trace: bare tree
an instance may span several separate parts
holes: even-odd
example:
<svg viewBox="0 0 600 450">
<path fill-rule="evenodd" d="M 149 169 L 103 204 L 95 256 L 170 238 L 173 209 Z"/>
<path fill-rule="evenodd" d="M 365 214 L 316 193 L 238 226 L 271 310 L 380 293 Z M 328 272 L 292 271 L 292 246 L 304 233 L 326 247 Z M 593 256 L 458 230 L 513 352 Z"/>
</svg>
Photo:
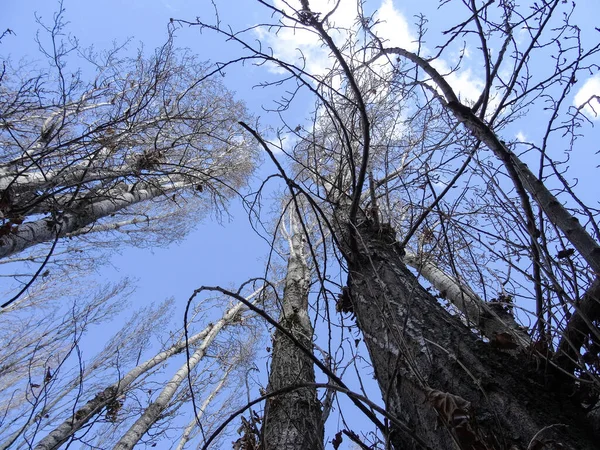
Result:
<svg viewBox="0 0 600 450">
<path fill-rule="evenodd" d="M 187 444 L 196 424 L 200 433 L 210 423 L 210 436 L 203 436 L 204 449 L 239 414 L 265 399 L 264 417 L 252 410 L 242 422 L 236 448 L 283 446 L 322 448 L 323 423 L 315 389 L 328 388 L 348 397 L 377 431 L 354 433 L 339 407 L 343 428 L 330 442 L 337 449 L 344 435 L 361 448 L 486 449 L 595 448 L 592 423 L 598 416 L 600 332 L 598 212 L 581 198 L 561 153 L 577 149 L 591 99 L 577 107 L 568 106 L 569 95 L 581 76 L 597 73 L 598 40 L 572 22 L 575 5 L 552 0 L 524 8 L 511 2 L 462 1 L 453 13 L 458 22 L 444 25 L 439 36 L 427 31 L 427 17 L 417 16 L 414 39 L 397 43 L 383 31 L 384 17 L 358 1 L 356 20 L 344 28 L 335 21 L 340 2 L 326 6 L 310 2 L 258 1 L 271 15 L 271 21 L 236 33 L 217 20 L 173 21 L 173 26 L 188 25 L 214 30 L 247 53 L 218 67 L 248 61 L 276 68 L 281 77 L 263 86 L 289 86 L 275 110 L 282 122 L 274 143 L 243 121 L 248 137 L 229 133 L 235 146 L 254 138 L 271 158 L 295 205 L 303 204 L 321 236 L 308 232 L 304 215 L 295 217 L 279 323 L 273 317 L 274 311 L 255 306 L 239 293 L 204 286 L 195 293 L 218 291 L 240 301 L 276 329 L 272 369 L 267 390 L 217 425 L 204 412 L 233 366 L 215 362 L 213 380 L 205 380 L 194 366 L 205 358 L 205 347 L 171 345 L 164 355 L 186 348 L 188 359 L 171 380 L 145 402 L 132 386 L 130 403 L 113 395 L 120 383 L 110 385 L 110 397 L 92 398 L 56 428 L 57 446 L 84 425 L 90 430 L 103 407 L 111 420 L 95 445 L 133 447 L 148 435 L 174 429 L 172 415 L 191 400 L 193 421 L 181 429 L 180 448 Z M 71 161 L 68 171 L 55 174 L 56 161 L 41 170 L 27 165 L 30 147 L 37 165 L 47 145 L 70 141 L 69 121 L 76 116 L 64 100 L 58 110 L 63 119 L 54 126 L 56 109 L 39 119 L 40 136 L 10 157 L 24 167 L 13 170 L 7 192 L 29 208 L 29 228 L 8 208 L 3 239 L 18 249 L 21 230 L 35 229 L 35 220 L 53 221 L 48 243 L 68 235 L 80 239 L 139 226 L 136 216 L 87 222 L 81 217 L 124 205 L 132 198 L 163 199 L 171 187 L 187 200 L 209 183 L 200 174 L 183 170 L 167 172 L 161 130 L 150 150 L 140 147 L 135 160 L 120 152 L 114 182 L 94 161 L 114 146 L 104 145 Z M 312 306 L 328 348 L 349 349 L 351 357 L 341 356 L 333 365 L 356 368 L 359 387 L 352 391 L 329 365 L 313 353 L 313 326 L 306 311 Z M 274 44 L 287 33 L 305 34 L 328 52 L 327 67 L 315 67 L 303 53 L 290 58 Z M 137 83 L 122 83 L 133 110 L 117 112 L 125 125 L 143 117 L 144 98 L 155 99 L 154 87 L 137 99 Z M 311 123 L 289 123 L 290 104 L 308 92 L 316 99 Z M 512 139 L 527 115 L 537 113 L 546 121 L 538 134 Z M 52 195 L 18 193 L 21 169 Z M 371 371 L 380 389 L 382 407 L 367 398 L 363 377 Z M 189 142 L 173 151 L 178 162 L 198 149 Z M 459 78 L 479 69 L 480 79 L 467 90 Z M 309 306 L 310 267 L 318 284 L 316 301 Z M 311 360 L 330 381 L 318 385 Z M 465 61 L 475 47 L 479 63 L 470 68 Z M 195 404 L 196 393 L 209 384 L 200 407 Z M 114 431 L 130 427 L 117 444 Z M 93 199 L 87 203 L 79 195 L 80 186 Z M 45 186 L 45 177 L 67 181 Z M 368 362 L 360 353 L 361 339 L 369 355 Z M 331 311 L 337 310 L 344 319 L 338 322 Z M 170 134 L 189 136 L 177 127 Z M 261 221 L 258 206 L 250 212 Z M 450 3 L 440 2 L 441 15 Z M 264 418 L 262 434 L 256 425 Z"/>
<path fill-rule="evenodd" d="M 49 67 L 36 70 L 5 60 L 6 69 L 0 84 L 0 182 L 1 200 L 0 259 L 18 255 L 34 265 L 37 276 L 50 261 L 49 253 L 61 254 L 66 249 L 77 255 L 77 245 L 65 245 L 65 237 L 81 243 L 89 233 L 94 233 L 93 242 L 114 245 L 120 241 L 119 234 L 140 245 L 149 242 L 165 245 L 181 237 L 192 225 L 186 218 L 194 211 L 212 211 L 217 215 L 223 214 L 226 203 L 246 181 L 253 167 L 255 154 L 240 132 L 237 120 L 247 116 L 244 105 L 235 101 L 219 80 L 211 76 L 211 69 L 189 53 L 175 48 L 171 37 L 149 57 L 142 48 L 135 57 L 121 56 L 123 49 L 117 48 L 99 53 L 79 48 L 77 40 L 65 34 L 62 9 L 54 16 L 54 23 L 46 26 L 48 42 L 41 40 L 40 45 Z M 32 253 L 24 256 L 20 253 L 33 247 Z M 41 251 L 34 247 L 46 243 Z"/>
<path fill-rule="evenodd" d="M 276 392 L 291 386 L 313 384 L 313 387 L 302 387 L 285 394 L 271 397 L 266 401 L 261 436 L 261 449 L 323 449 L 323 421 L 320 403 L 317 394 L 313 361 L 297 349 L 297 345 L 278 329 L 274 333 L 272 357 L 267 393 Z M 282 329 L 288 330 L 306 350 L 312 351 L 313 328 L 310 319 L 308 307 L 309 290 L 311 283 L 311 274 L 306 253 L 306 240 L 295 211 L 289 213 L 289 229 L 282 230 L 288 242 L 289 252 L 279 323 Z"/>
<path fill-rule="evenodd" d="M 380 35 L 381 21 L 364 13 L 360 3 L 354 31 L 336 27 L 335 14 L 340 2 L 319 10 L 306 0 L 295 3 L 259 1 L 276 19 L 259 27 L 262 36 L 296 33 L 314 37 L 329 51 L 331 69 L 324 74 L 311 72 L 302 54 L 296 63 L 248 37 L 256 28 L 236 32 L 207 21 L 179 22 L 215 30 L 240 45 L 247 54 L 240 59 L 273 63 L 285 77 L 270 84 L 293 81 L 279 111 L 282 116 L 294 97 L 307 90 L 317 97 L 317 108 L 311 128 L 284 123 L 282 129 L 299 141 L 296 152 L 280 147 L 281 154 L 292 158 L 296 170 L 287 172 L 275 157 L 273 147 L 256 130 L 252 133 L 273 159 L 293 196 L 303 196 L 320 216 L 323 229 L 329 230 L 349 276 L 342 307 L 354 313 L 368 349 L 391 426 L 381 429 L 388 444 L 396 448 L 528 448 L 557 445 L 573 448 L 595 448 L 588 424 L 579 420 L 597 402 L 597 307 L 598 238 L 597 213 L 577 196 L 552 146 L 574 148 L 585 118 L 582 110 L 568 107 L 567 96 L 580 75 L 598 72 L 593 59 L 600 49 L 597 38 L 584 47 L 581 29 L 571 22 L 573 5 L 553 1 L 522 10 L 511 2 L 462 2 L 464 21 L 446 26 L 437 49 L 425 48 L 426 18 L 417 22 L 416 44 L 410 48 L 395 46 Z M 466 55 L 458 40 L 480 48 L 484 82 L 473 99 L 462 101 L 452 76 L 461 73 L 465 62 L 447 63 L 450 54 Z M 533 142 L 521 143 L 503 138 L 527 110 L 540 110 L 548 105 L 551 112 L 544 132 Z M 405 266 L 406 258 L 436 286 L 464 285 L 451 295 L 467 316 L 461 318 L 440 304 L 448 288 L 434 297 Z M 535 321 L 527 337 L 510 316 L 520 309 Z M 553 65 L 543 64 L 545 47 L 558 53 Z M 397 132 L 384 138 L 385 123 L 398 123 Z M 498 308 L 491 321 L 479 318 Z M 523 162 L 540 161 L 534 171 Z M 491 303 L 471 308 L 482 300 Z M 518 157 L 516 148 L 528 151 Z"/>
<path fill-rule="evenodd" d="M 54 419 L 57 411 L 56 405 L 79 388 L 92 375 L 108 369 L 115 364 L 115 357 L 119 350 L 128 353 L 128 349 L 139 352 L 144 349 L 144 335 L 130 336 L 123 342 L 124 335 L 113 340 L 112 345 L 96 356 L 88 368 L 82 366 L 85 353 L 82 349 L 90 330 L 112 319 L 124 310 L 127 304 L 127 298 L 132 292 L 131 284 L 126 280 L 94 289 L 91 282 L 86 283 L 84 290 L 71 287 L 66 292 L 56 288 L 44 288 L 43 292 L 32 293 L 29 304 L 23 301 L 15 311 L 2 310 L 0 320 L 5 331 L 2 337 L 3 352 L 0 358 L 1 391 L 0 402 L 3 417 L 0 432 L 2 442 L 0 448 L 5 449 L 17 442 L 30 442 L 38 429 L 46 422 Z M 157 318 L 145 310 L 144 319 L 157 323 Z M 139 331 L 131 321 L 128 325 L 131 331 Z M 126 358 L 120 358 L 120 362 L 125 363 Z"/>
<path fill-rule="evenodd" d="M 204 329 L 190 336 L 182 336 L 165 349 L 139 364 L 108 386 L 97 383 L 88 387 L 74 405 L 70 405 L 68 417 L 56 426 L 56 419 L 44 425 L 46 430 L 52 423 L 53 429 L 34 445 L 35 449 L 56 449 L 66 442 L 75 438 L 75 433 L 83 428 L 94 424 L 100 414 L 104 414 L 110 424 L 114 426 L 110 436 L 116 436 L 120 433 L 124 433 L 119 443 L 114 442 L 110 445 L 129 446 L 130 449 L 159 419 L 164 420 L 172 411 L 167 414 L 167 410 L 175 401 L 179 406 L 191 400 L 187 394 L 182 396 L 191 370 L 195 369 L 206 355 L 209 348 L 216 354 L 223 351 L 214 349 L 216 339 L 223 328 L 241 323 L 244 318 L 245 304 L 239 303 L 226 310 L 221 319 L 213 323 L 209 323 Z M 123 428 L 127 423 L 123 416 L 127 407 L 123 399 L 136 397 L 134 391 L 147 390 L 151 384 L 144 382 L 153 372 L 172 358 L 193 348 L 193 354 L 174 375 L 171 380 L 158 389 L 158 398 L 140 411 L 131 411 L 128 418 L 137 417 L 137 421 L 131 425 L 129 431 Z M 129 349 L 121 344 L 108 352 L 114 355 L 139 354 L 144 347 L 133 342 Z M 132 335 L 147 339 L 150 335 L 148 326 L 141 328 L 125 327 Z M 161 321 L 146 312 L 140 316 L 154 327 Z M 95 360 L 91 365 L 91 371 L 97 371 L 105 368 L 106 364 Z M 223 364 L 230 358 L 237 361 L 235 365 L 243 364 L 241 359 L 223 355 Z M 246 352 L 251 351 L 252 341 L 246 340 Z M 199 387 L 204 384 L 194 375 L 194 382 Z M 205 366 L 202 373 L 206 375 L 214 369 L 209 370 Z M 54 414 L 53 417 L 64 417 L 64 408 L 61 415 Z M 127 362 L 121 357 L 120 364 L 123 365 Z M 253 299 L 260 290 L 248 297 Z M 43 411 L 52 411 L 50 406 Z M 85 434 L 91 434 L 88 428 Z"/>
</svg>

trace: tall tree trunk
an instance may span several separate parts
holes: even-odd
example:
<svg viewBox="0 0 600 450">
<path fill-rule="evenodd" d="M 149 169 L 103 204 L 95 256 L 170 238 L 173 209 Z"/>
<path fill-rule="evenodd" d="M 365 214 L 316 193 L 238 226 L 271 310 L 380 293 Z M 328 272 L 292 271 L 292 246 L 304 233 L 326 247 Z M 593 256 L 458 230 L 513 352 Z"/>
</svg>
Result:
<svg viewBox="0 0 600 450">
<path fill-rule="evenodd" d="M 412 438 L 417 435 L 432 449 L 464 449 L 485 450 L 490 449 L 531 448 L 534 437 L 541 442 L 551 438 L 571 449 L 592 449 L 597 447 L 582 420 L 583 412 L 581 406 L 569 401 L 565 392 L 555 386 L 552 390 L 525 354 L 512 355 L 479 340 L 470 330 L 438 304 L 437 300 L 421 286 L 402 261 L 404 253 L 397 243 L 393 230 L 376 226 L 365 218 L 356 226 L 349 226 L 345 210 L 338 208 L 339 243 L 348 264 L 350 300 L 368 349 L 388 412 L 405 422 L 412 432 L 393 427 L 389 438 L 396 449 L 423 448 Z M 564 384 L 558 387 L 564 390 L 572 387 Z"/>
<path fill-rule="evenodd" d="M 324 436 L 321 407 L 317 398 L 316 388 L 303 387 L 282 395 L 272 397 L 266 402 L 264 422 L 262 432 L 262 450 L 322 450 Z M 307 348 L 312 348 L 313 330 L 308 313 L 308 293 L 310 285 L 310 272 L 305 257 L 303 236 L 297 232 L 290 238 L 290 254 L 288 262 L 283 299 L 283 309 L 278 323 L 287 330 Z M 268 390 L 272 392 L 292 385 L 315 382 L 315 376 L 313 362 L 297 348 L 295 344 L 277 330 L 274 337 L 273 351 Z"/>
</svg>

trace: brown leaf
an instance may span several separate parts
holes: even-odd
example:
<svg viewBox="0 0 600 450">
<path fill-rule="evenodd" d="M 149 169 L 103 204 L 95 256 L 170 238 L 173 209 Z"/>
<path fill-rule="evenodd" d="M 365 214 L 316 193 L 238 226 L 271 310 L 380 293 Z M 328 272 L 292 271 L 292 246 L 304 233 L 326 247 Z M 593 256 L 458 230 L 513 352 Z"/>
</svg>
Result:
<svg viewBox="0 0 600 450">
<path fill-rule="evenodd" d="M 427 395 L 427 399 L 438 412 L 440 415 L 443 421 L 452 427 L 456 427 L 463 423 L 468 421 L 470 417 L 470 413 L 471 403 L 461 397 L 445 392 L 428 388 Z"/>
<path fill-rule="evenodd" d="M 341 444 L 343 440 L 342 433 L 342 431 L 339 431 L 335 436 L 333 440 L 331 441 L 333 446 L 335 450 L 337 450 Z"/>
<path fill-rule="evenodd" d="M 504 332 L 500 333 L 496 333 L 493 337 L 491 341 L 491 345 L 496 348 L 503 349 L 514 349 L 518 348 L 518 344 L 516 342 L 514 338 L 511 334 Z"/>
<path fill-rule="evenodd" d="M 50 367 L 48 367 L 45 375 L 44 382 L 47 383 L 52 380 L 52 375 Z"/>
</svg>

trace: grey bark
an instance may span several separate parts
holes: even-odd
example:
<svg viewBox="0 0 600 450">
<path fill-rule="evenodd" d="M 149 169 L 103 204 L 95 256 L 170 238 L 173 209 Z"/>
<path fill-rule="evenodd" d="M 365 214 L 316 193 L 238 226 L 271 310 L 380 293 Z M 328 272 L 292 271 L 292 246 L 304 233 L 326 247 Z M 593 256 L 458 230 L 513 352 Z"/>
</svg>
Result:
<svg viewBox="0 0 600 450">
<path fill-rule="evenodd" d="M 266 403 L 262 433 L 262 450 L 322 450 L 324 436 L 321 407 L 317 397 L 316 388 L 304 387 L 282 395 L 269 398 Z M 290 254 L 288 262 L 283 299 L 283 309 L 278 323 L 288 331 L 307 349 L 312 349 L 313 330 L 308 313 L 308 295 L 311 277 L 304 253 L 304 244 L 302 235 L 296 231 L 290 239 Z M 315 382 L 314 364 L 297 346 L 277 329 L 274 337 L 272 361 L 268 389 L 269 393 L 292 385 Z"/>
<path fill-rule="evenodd" d="M 339 241 L 348 265 L 350 299 L 372 361 L 387 411 L 406 423 L 412 429 L 412 433 L 392 428 L 389 439 L 396 450 L 423 448 L 415 442 L 414 436 L 421 438 L 432 449 L 493 449 L 526 448 L 537 433 L 544 430 L 538 437 L 555 439 L 569 449 L 595 449 L 597 445 L 582 420 L 583 410 L 559 390 L 545 387 L 545 381 L 525 355 L 511 355 L 480 341 L 467 327 L 441 307 L 433 296 L 420 286 L 418 282 L 402 261 L 403 253 L 392 230 L 384 230 L 365 219 L 355 227 L 348 225 L 346 212 L 340 208 L 337 212 Z"/>
</svg>

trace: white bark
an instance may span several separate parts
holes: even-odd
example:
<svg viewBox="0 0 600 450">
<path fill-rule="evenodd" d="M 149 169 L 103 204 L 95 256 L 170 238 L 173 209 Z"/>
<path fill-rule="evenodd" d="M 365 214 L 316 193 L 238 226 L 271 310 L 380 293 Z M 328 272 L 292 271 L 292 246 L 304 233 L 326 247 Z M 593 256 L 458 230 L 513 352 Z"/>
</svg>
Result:
<svg viewBox="0 0 600 450">
<path fill-rule="evenodd" d="M 91 157 L 89 161 L 82 162 L 78 164 L 58 169 L 50 169 L 46 171 L 37 170 L 33 171 L 25 170 L 21 170 L 12 167 L 3 169 L 0 169 L 0 191 L 9 188 L 17 192 L 28 191 L 32 191 L 49 186 L 66 185 L 76 184 L 96 179 L 100 177 L 104 178 L 121 176 L 132 172 L 132 167 L 128 165 L 124 165 L 112 167 L 102 167 L 106 162 L 109 150 L 103 148 L 95 157 Z M 98 160 L 99 164 L 95 164 L 93 160 Z"/>
<path fill-rule="evenodd" d="M 162 412 L 167 408 L 181 385 L 187 378 L 189 371 L 193 369 L 204 357 L 207 349 L 214 340 L 220 331 L 235 318 L 244 307 L 243 303 L 239 303 L 228 310 L 221 320 L 212 325 L 206 336 L 190 358 L 175 374 L 167 383 L 155 401 L 149 405 L 141 416 L 121 438 L 114 448 L 119 450 L 132 449 L 142 437 L 158 419 Z M 248 300 L 257 295 L 263 289 L 259 289 L 249 296 Z"/>
<path fill-rule="evenodd" d="M 440 292 L 444 293 L 446 298 L 462 313 L 470 324 L 479 329 L 488 339 L 493 339 L 495 334 L 507 332 L 512 335 L 517 345 L 525 346 L 531 343 L 528 336 L 518 325 L 511 314 L 498 312 L 493 309 L 467 286 L 448 274 L 426 259 L 407 251 L 404 257 L 404 262 L 415 269 Z"/>
<path fill-rule="evenodd" d="M 54 220 L 46 218 L 20 225 L 16 233 L 3 236 L 0 241 L 0 258 L 8 257 L 40 243 L 49 242 L 74 232 L 97 221 L 102 218 L 135 204 L 188 186 L 187 181 L 170 182 L 158 188 L 149 187 L 145 189 L 134 190 L 133 192 L 116 192 L 113 197 L 91 203 L 77 212 L 65 212 L 61 217 Z"/>
<path fill-rule="evenodd" d="M 228 377 L 234 367 L 232 364 L 225 372 L 225 373 L 217 385 L 210 394 L 205 400 L 202 404 L 194 418 L 188 423 L 180 440 L 176 449 L 177 450 L 183 450 L 185 445 L 189 440 L 192 432 L 196 426 L 196 425 L 201 419 L 204 413 L 208 406 L 216 396 L 225 384 Z"/>
<path fill-rule="evenodd" d="M 38 443 L 34 450 L 55 450 L 71 436 L 104 408 L 106 404 L 120 395 L 139 377 L 165 361 L 172 356 L 181 353 L 187 344 L 182 340 L 131 370 L 120 380 L 99 393 L 92 399 Z M 213 341 L 219 330 L 246 308 L 240 303 L 228 310 L 220 321 L 215 324 L 211 324 L 203 330 L 188 339 L 188 345 L 193 345 L 200 341 L 204 340 L 200 348 L 204 348 Z M 250 296 L 255 296 L 263 289 L 259 289 Z M 8 447 L 0 447 L 3 450 Z"/>
</svg>

